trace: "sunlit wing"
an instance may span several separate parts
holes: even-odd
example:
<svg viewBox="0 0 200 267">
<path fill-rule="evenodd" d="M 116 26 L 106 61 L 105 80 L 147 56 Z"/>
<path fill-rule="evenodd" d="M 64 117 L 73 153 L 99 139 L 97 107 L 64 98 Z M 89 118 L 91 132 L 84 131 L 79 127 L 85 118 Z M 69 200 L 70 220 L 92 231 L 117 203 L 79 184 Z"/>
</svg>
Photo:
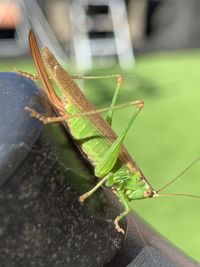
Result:
<svg viewBox="0 0 200 267">
<path fill-rule="evenodd" d="M 29 35 L 29 43 L 31 51 L 38 74 L 44 87 L 44 89 L 52 105 L 59 111 L 63 112 L 64 108 L 64 106 L 63 104 L 56 94 L 54 89 L 51 83 L 47 72 L 41 56 L 35 36 L 33 32 L 33 31 L 30 30 Z"/>
</svg>

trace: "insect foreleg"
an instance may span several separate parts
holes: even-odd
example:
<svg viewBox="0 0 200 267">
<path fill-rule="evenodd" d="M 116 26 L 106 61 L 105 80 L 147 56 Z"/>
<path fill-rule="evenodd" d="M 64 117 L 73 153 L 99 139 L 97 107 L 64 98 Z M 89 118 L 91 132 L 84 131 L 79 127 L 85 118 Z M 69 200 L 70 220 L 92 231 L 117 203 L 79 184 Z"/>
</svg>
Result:
<svg viewBox="0 0 200 267">
<path fill-rule="evenodd" d="M 115 227 L 117 231 L 123 233 L 121 234 L 125 234 L 125 232 L 119 225 L 119 221 L 123 219 L 130 211 L 131 210 L 127 202 L 127 200 L 123 193 L 119 191 L 116 192 L 116 193 L 119 198 L 121 202 L 125 208 L 124 212 L 123 212 L 118 216 L 115 218 L 114 223 Z"/>
<path fill-rule="evenodd" d="M 123 233 L 121 234 L 125 234 L 125 232 L 119 225 L 119 221 L 123 219 L 125 216 L 126 218 L 126 215 L 130 212 L 130 208 L 126 209 L 128 210 L 125 209 L 125 211 L 115 218 L 114 223 L 115 227 L 117 231 Z"/>
<path fill-rule="evenodd" d="M 106 120 L 109 124 L 110 126 L 112 123 L 113 115 L 114 111 L 113 107 L 115 106 L 119 93 L 120 90 L 124 80 L 122 76 L 123 75 L 106 75 L 104 76 L 71 76 L 72 78 L 77 79 L 103 79 L 116 78 L 117 80 L 117 85 L 111 102 L 110 109 L 107 114 L 106 116 Z"/>
<path fill-rule="evenodd" d="M 81 203 L 85 201 L 85 199 L 89 197 L 100 187 L 109 179 L 111 174 L 108 174 L 108 175 L 100 180 L 100 182 L 95 185 L 97 186 L 95 186 L 89 191 L 85 193 L 79 197 L 79 200 Z"/>
<path fill-rule="evenodd" d="M 39 80 L 39 76 L 35 74 L 31 74 L 27 72 L 23 71 L 20 70 L 15 67 L 13 67 L 13 70 L 22 76 L 27 78 L 35 82 Z"/>
<path fill-rule="evenodd" d="M 31 74 L 29 73 L 16 68 L 17 67 L 13 67 L 13 70 L 22 76 L 27 78 L 35 82 L 40 81 L 40 79 L 39 75 L 35 74 Z M 52 79 L 49 75 L 49 79 L 52 80 Z"/>
</svg>

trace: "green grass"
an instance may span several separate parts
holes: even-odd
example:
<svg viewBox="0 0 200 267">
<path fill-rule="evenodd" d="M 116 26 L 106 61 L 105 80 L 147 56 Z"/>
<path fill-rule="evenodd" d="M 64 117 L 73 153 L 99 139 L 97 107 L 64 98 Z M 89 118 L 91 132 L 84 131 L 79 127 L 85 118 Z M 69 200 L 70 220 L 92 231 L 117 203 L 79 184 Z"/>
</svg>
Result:
<svg viewBox="0 0 200 267">
<path fill-rule="evenodd" d="M 128 135 L 125 142 L 130 152 L 154 188 L 157 189 L 174 177 L 196 158 L 200 155 L 200 56 L 200 51 L 192 52 L 187 52 L 163 54 L 156 54 L 141 56 L 137 58 L 136 66 L 132 71 L 123 73 L 118 67 L 100 71 L 93 71 L 93 74 L 103 74 L 122 73 L 125 78 L 125 83 L 121 92 L 118 103 L 128 102 L 134 99 L 142 99 L 146 102 L 144 109 L 140 114 Z M 200 262 L 200 216 L 199 212 L 200 208 L 200 200 L 187 198 L 171 197 L 167 198 L 153 199 L 135 202 L 135 210 L 156 229 L 189 255 Z M 97 107 L 108 106 L 110 102 L 115 86 L 115 81 L 109 80 L 97 80 L 84 83 L 85 92 Z M 174 184 L 164 191 L 169 192 L 196 194 L 200 194 L 200 161 Z M 127 109 L 116 111 L 113 127 L 117 133 L 121 132 L 131 114 L 131 107 Z M 18 62 L 3 62 L 1 65 L 1 71 L 9 70 L 11 66 L 15 66 L 27 71 L 32 71 L 30 61 L 27 60 Z"/>
</svg>

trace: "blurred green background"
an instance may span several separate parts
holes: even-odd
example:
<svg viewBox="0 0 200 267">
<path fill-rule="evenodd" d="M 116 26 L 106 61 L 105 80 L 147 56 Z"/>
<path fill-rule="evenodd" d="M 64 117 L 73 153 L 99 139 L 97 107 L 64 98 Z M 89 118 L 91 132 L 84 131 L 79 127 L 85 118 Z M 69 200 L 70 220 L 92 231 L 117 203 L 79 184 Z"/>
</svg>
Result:
<svg viewBox="0 0 200 267">
<path fill-rule="evenodd" d="M 142 170 L 147 178 L 155 189 L 160 188 L 182 171 L 186 167 L 196 158 L 200 155 L 200 120 L 199 116 L 200 112 L 200 53 L 198 52 L 182 52 L 176 53 L 154 54 L 138 57 L 135 69 L 132 73 L 124 73 L 125 81 L 120 97 L 120 103 L 137 99 L 143 99 L 145 103 L 144 109 L 140 114 L 128 135 L 125 142 L 131 154 Z M 135 210 L 156 229 L 180 248 L 200 262 L 200 255 L 199 251 L 200 243 L 200 229 L 199 231 L 200 219 L 199 209 L 200 204 L 199 199 L 182 197 L 165 197 L 135 202 Z M 175 183 L 163 192 L 179 193 L 200 194 L 200 162 L 193 167 Z M 90 90 L 91 99 L 95 99 L 95 103 L 100 106 L 106 99 L 111 98 L 111 92 L 114 88 L 114 83 L 97 81 Z M 120 134 L 131 113 L 131 107 L 124 110 L 120 110 L 116 112 L 113 128 Z M 117 73 L 121 71 L 116 68 L 112 73 Z M 110 101 L 106 101 L 107 106 Z"/>
<path fill-rule="evenodd" d="M 154 54 L 138 57 L 135 69 L 132 73 L 124 73 L 125 81 L 120 97 L 120 103 L 137 99 L 143 99 L 145 103 L 144 109 L 140 114 L 128 135 L 125 142 L 130 152 L 154 188 L 158 189 L 176 176 L 196 158 L 200 155 L 200 125 L 199 121 L 200 107 L 200 77 L 199 73 L 200 65 L 200 53 L 198 52 L 190 52 L 159 54 Z M 199 199 L 195 199 L 178 197 L 159 198 L 135 202 L 135 210 L 156 229 L 180 248 L 200 262 L 200 255 L 199 251 L 200 243 L 200 232 L 199 228 L 200 222 L 199 206 L 200 204 Z M 193 167 L 175 183 L 164 191 L 165 192 L 200 194 L 200 183 L 199 179 L 200 167 L 200 162 Z M 106 105 L 110 104 L 107 97 L 111 98 L 112 91 L 115 84 L 107 81 L 97 81 L 90 90 L 91 99 L 95 99 L 95 104 L 100 105 L 106 101 Z M 131 107 L 124 110 L 120 110 L 116 112 L 113 128 L 120 134 L 131 113 Z M 117 73 L 121 71 L 116 68 L 112 73 Z"/>
<path fill-rule="evenodd" d="M 172 179 L 195 159 L 200 155 L 200 120 L 199 116 L 200 112 L 200 51 L 184 51 L 177 53 L 154 54 L 138 56 L 136 65 L 131 72 L 124 72 L 117 66 L 104 70 L 94 70 L 88 74 L 100 75 L 105 74 L 123 74 L 125 79 L 123 87 L 121 91 L 118 103 L 129 102 L 133 100 L 140 99 L 144 100 L 145 106 L 126 138 L 125 143 L 134 159 L 137 163 L 154 188 L 158 189 Z M 181 197 L 165 197 L 135 202 L 135 210 L 158 231 L 195 259 L 200 261 L 200 255 L 199 251 L 200 245 L 200 231 L 199 227 L 200 223 L 200 199 Z M 97 107 L 109 106 L 116 84 L 116 80 L 95 80 L 80 83 L 85 93 Z M 175 183 L 165 190 L 165 192 L 195 194 L 200 195 L 200 161 L 185 174 Z M 1 61 L 0 70 L 3 71 L 11 70 L 13 66 L 25 71 L 33 73 L 34 69 L 32 64 L 32 60 L 25 59 L 20 61 Z M 123 110 L 119 110 L 115 112 L 113 127 L 116 132 L 120 134 L 130 116 L 132 111 L 130 107 Z M 69 65 L 67 68 L 71 74 L 78 74 L 70 71 Z"/>
</svg>

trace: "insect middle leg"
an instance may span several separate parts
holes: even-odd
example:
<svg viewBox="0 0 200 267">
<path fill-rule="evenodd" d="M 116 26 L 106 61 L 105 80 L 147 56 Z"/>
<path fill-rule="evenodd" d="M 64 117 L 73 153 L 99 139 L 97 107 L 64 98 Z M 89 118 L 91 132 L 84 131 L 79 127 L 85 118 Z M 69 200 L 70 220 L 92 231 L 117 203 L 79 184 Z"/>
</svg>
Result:
<svg viewBox="0 0 200 267">
<path fill-rule="evenodd" d="M 115 74 L 117 75 L 113 75 L 95 76 L 78 76 L 80 75 L 74 76 L 70 76 L 74 79 L 105 79 L 116 78 L 117 80 L 117 85 L 115 89 L 113 97 L 111 102 L 110 109 L 107 114 L 106 116 L 106 120 L 109 124 L 110 126 L 112 123 L 113 115 L 114 111 L 113 107 L 115 106 L 118 96 L 124 80 L 122 76 L 123 75 Z"/>
</svg>

